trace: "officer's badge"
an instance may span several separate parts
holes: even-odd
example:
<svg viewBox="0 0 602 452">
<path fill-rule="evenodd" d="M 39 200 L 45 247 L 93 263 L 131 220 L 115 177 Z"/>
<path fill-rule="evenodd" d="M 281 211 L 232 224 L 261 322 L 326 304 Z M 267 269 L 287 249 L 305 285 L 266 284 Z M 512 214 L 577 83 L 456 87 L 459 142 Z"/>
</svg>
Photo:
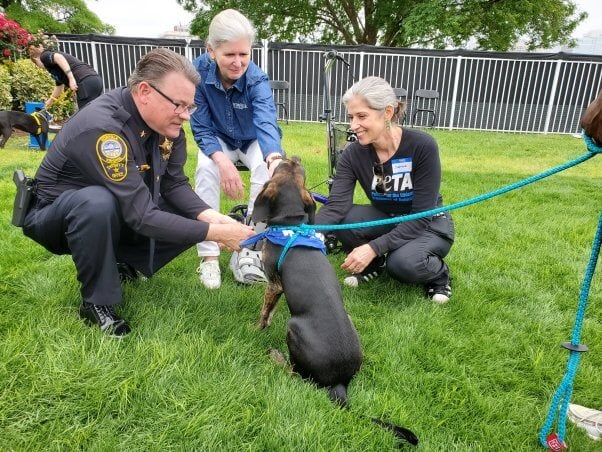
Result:
<svg viewBox="0 0 602 452">
<path fill-rule="evenodd" d="M 106 133 L 99 137 L 96 144 L 96 148 L 97 156 L 106 175 L 109 179 L 115 182 L 123 181 L 127 175 L 127 145 L 124 139 L 120 136 L 116 134 Z"/>
<path fill-rule="evenodd" d="M 158 146 L 161 148 L 161 155 L 163 159 L 163 160 L 167 161 L 169 159 L 172 152 L 173 144 L 173 142 L 166 138 L 165 138 L 164 142 Z"/>
</svg>

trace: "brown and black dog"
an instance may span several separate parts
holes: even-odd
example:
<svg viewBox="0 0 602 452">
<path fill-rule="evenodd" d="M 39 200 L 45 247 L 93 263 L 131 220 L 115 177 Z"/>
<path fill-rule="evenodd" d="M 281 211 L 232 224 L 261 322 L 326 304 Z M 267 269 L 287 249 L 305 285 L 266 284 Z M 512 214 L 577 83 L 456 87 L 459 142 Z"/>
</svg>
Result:
<svg viewBox="0 0 602 452">
<path fill-rule="evenodd" d="M 3 148 L 7 141 L 13 133 L 13 128 L 15 128 L 30 133 L 35 137 L 41 150 L 46 150 L 46 144 L 48 136 L 49 126 L 46 116 L 42 113 L 36 112 L 31 114 L 15 111 L 0 111 L 0 135 L 3 137 L 0 141 L 0 148 Z"/>
<path fill-rule="evenodd" d="M 258 326 L 262 329 L 269 326 L 279 298 L 284 292 L 291 316 L 288 324 L 287 341 L 290 361 L 294 372 L 329 390 L 330 399 L 342 405 L 347 405 L 346 387 L 360 368 L 362 361 L 362 350 L 358 334 L 344 308 L 341 289 L 334 270 L 324 254 L 319 249 L 300 246 L 293 246 L 288 250 L 279 271 L 277 266 L 283 247 L 266 240 L 263 246 L 263 265 L 268 282 L 264 297 L 264 301 Z M 264 222 L 268 225 L 297 226 L 303 223 L 313 223 L 316 206 L 312 196 L 304 187 L 305 175 L 298 159 L 291 160 L 283 160 L 277 167 L 271 180 L 267 182 L 255 201 L 252 217 L 255 222 Z"/>
<path fill-rule="evenodd" d="M 266 240 L 262 247 L 264 271 L 268 282 L 258 325 L 262 329 L 270 325 L 279 298 L 284 293 L 290 313 L 286 339 L 292 371 L 328 390 L 330 399 L 341 407 L 348 407 L 347 386 L 362 365 L 362 350 L 359 336 L 344 307 L 341 288 L 331 264 L 319 248 L 292 245 L 286 252 L 278 270 L 278 263 L 285 246 Z M 266 183 L 255 201 L 252 219 L 256 222 L 263 222 L 270 226 L 294 226 L 313 223 L 316 205 L 311 193 L 305 188 L 305 173 L 298 158 L 294 157 L 289 160 L 285 159 L 277 167 L 272 178 Z M 407 429 L 376 419 L 372 421 L 393 432 L 397 437 L 416 445 L 419 439 Z"/>
</svg>

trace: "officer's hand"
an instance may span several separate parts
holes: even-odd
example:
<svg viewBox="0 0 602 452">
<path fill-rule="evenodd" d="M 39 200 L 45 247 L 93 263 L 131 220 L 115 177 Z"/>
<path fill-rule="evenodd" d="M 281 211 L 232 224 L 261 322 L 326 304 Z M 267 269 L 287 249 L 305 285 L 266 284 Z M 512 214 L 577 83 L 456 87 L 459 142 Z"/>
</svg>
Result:
<svg viewBox="0 0 602 452">
<path fill-rule="evenodd" d="M 239 244 L 243 241 L 255 234 L 253 230 L 250 226 L 241 224 L 237 222 L 233 224 L 210 224 L 206 239 L 206 240 L 215 241 L 223 245 L 228 251 L 240 251 L 241 248 Z"/>
<path fill-rule="evenodd" d="M 236 220 L 226 215 L 224 215 L 212 209 L 207 209 L 200 213 L 197 218 L 200 221 L 217 224 L 233 224 L 238 223 Z"/>
<path fill-rule="evenodd" d="M 221 186 L 224 193 L 231 199 L 242 199 L 244 195 L 244 184 L 239 172 L 235 166 L 227 157 L 224 161 L 223 158 L 218 164 L 219 172 L 220 170 Z"/>
</svg>

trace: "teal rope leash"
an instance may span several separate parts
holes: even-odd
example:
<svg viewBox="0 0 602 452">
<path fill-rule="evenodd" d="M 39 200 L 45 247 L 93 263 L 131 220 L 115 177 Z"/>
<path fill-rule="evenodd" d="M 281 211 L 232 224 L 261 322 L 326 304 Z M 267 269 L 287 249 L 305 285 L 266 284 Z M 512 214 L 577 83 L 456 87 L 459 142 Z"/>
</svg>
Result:
<svg viewBox="0 0 602 452">
<path fill-rule="evenodd" d="M 569 359 L 567 365 L 567 370 L 558 388 L 553 396 L 550 408 L 543 426 L 539 435 L 540 444 L 553 450 L 560 450 L 566 448 L 564 441 L 566 424 L 566 417 L 574 380 L 581 354 L 587 350 L 586 346 L 579 343 L 582 325 L 588 298 L 591 282 L 599 255 L 602 238 L 602 213 L 599 218 L 597 230 L 592 247 L 592 251 L 580 293 L 578 309 L 572 335 L 571 342 L 566 342 L 561 345 L 570 351 Z M 558 435 L 549 434 L 553 426 L 555 416 L 558 411 Z M 562 401 L 559 412 L 557 406 Z"/>
<path fill-rule="evenodd" d="M 308 231 L 297 230 L 294 233 L 291 237 L 287 242 L 280 255 L 277 265 L 277 270 L 280 271 L 281 269 L 282 263 L 284 260 L 284 258 L 288 251 L 295 241 L 299 235 L 308 233 Z"/>
<path fill-rule="evenodd" d="M 296 230 L 312 229 L 317 231 L 326 230 L 337 230 L 363 228 L 378 226 L 388 224 L 400 223 L 434 215 L 443 212 L 454 210 L 492 198 L 527 185 L 586 161 L 595 155 L 602 152 L 602 148 L 596 146 L 590 138 L 583 134 L 590 152 L 571 161 L 528 178 L 501 188 L 492 192 L 481 195 L 453 204 L 413 214 L 386 219 L 355 223 L 331 225 L 307 225 L 303 224 L 295 227 L 289 227 L 289 229 Z"/>
<path fill-rule="evenodd" d="M 584 130 L 582 132 L 582 136 L 586 144 L 589 151 L 593 153 L 601 153 L 602 151 L 602 147 L 599 146 L 595 144 L 591 137 L 590 137 L 586 134 Z"/>
<path fill-rule="evenodd" d="M 280 269 L 281 265 L 288 250 L 299 235 L 306 235 L 311 232 L 325 230 L 331 231 L 336 230 L 363 228 L 378 226 L 388 224 L 400 223 L 417 219 L 438 214 L 442 212 L 453 210 L 486 200 L 532 183 L 581 163 L 591 158 L 595 155 L 602 152 L 602 148 L 596 145 L 590 137 L 588 137 L 583 130 L 582 135 L 586 143 L 589 153 L 556 167 L 494 191 L 453 204 L 413 214 L 385 219 L 363 222 L 333 225 L 302 224 L 298 226 L 270 226 L 270 228 L 277 229 L 289 229 L 295 232 L 285 247 L 278 261 L 278 269 Z"/>
</svg>

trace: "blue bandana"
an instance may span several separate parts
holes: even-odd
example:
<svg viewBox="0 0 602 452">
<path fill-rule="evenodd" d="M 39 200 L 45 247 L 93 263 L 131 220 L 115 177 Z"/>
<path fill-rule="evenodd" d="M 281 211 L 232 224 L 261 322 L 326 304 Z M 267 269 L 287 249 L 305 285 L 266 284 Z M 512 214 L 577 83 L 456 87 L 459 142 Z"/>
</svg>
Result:
<svg viewBox="0 0 602 452">
<path fill-rule="evenodd" d="M 265 238 L 274 244 L 281 246 L 287 246 L 288 242 L 296 235 L 293 241 L 288 247 L 293 247 L 302 246 L 320 249 L 326 255 L 326 250 L 323 235 L 312 229 L 300 231 L 294 231 L 290 229 L 270 228 L 240 243 L 240 247 L 250 246 Z"/>
</svg>

